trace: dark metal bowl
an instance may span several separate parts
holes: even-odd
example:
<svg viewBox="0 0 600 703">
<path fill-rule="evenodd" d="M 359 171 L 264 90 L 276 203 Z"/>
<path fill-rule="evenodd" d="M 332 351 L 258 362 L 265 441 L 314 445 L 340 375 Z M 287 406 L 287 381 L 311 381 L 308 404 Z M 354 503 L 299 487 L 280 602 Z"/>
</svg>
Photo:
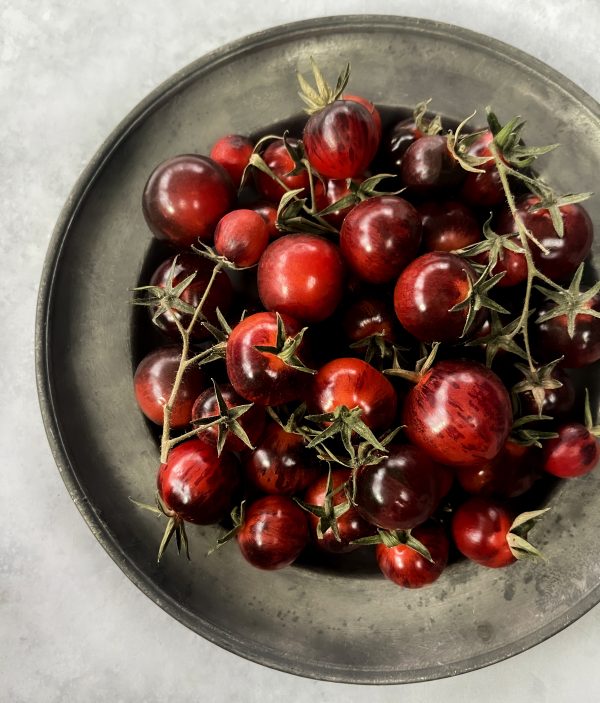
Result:
<svg viewBox="0 0 600 703">
<path fill-rule="evenodd" d="M 321 19 L 284 26 L 240 40 L 193 63 L 157 89 L 120 124 L 98 152 L 77 183 L 57 223 L 41 281 L 37 323 L 37 372 L 41 407 L 53 452 L 68 490 L 98 540 L 129 577 L 160 606 L 201 635 L 235 653 L 272 667 L 310 677 L 346 682 L 395 683 L 438 678 L 478 668 L 527 649 L 568 625 L 600 600 L 600 560 L 597 543 L 600 527 L 600 473 L 564 484 L 551 498 L 552 512 L 535 531 L 549 561 L 545 565 L 520 564 L 505 570 L 484 569 L 463 561 L 451 567 L 435 585 L 420 592 L 405 591 L 364 570 L 338 571 L 298 566 L 267 574 L 246 565 L 235 548 L 224 548 L 209 558 L 203 556 L 215 536 L 215 528 L 191 528 L 192 564 L 170 552 L 158 569 L 155 550 L 161 527 L 151 514 L 133 507 L 127 496 L 148 500 L 153 495 L 158 458 L 156 442 L 137 409 L 132 392 L 131 288 L 137 281 L 151 242 L 139 200 L 148 174 L 158 162 L 177 153 L 206 152 L 216 137 L 229 132 L 250 133 L 299 113 L 294 74 L 297 67 L 305 70 L 310 54 L 331 71 L 349 59 L 353 66 L 351 89 L 385 105 L 408 107 L 432 95 L 436 111 L 456 119 L 492 103 L 503 120 L 517 113 L 529 118 L 531 143 L 561 142 L 563 148 L 543 159 L 544 175 L 565 192 L 594 188 L 600 168 L 600 106 L 567 79 L 531 57 L 497 41 L 449 25 L 397 17 L 359 16 Z M 594 221 L 600 223 L 600 203 L 597 197 L 587 205 Z"/>
</svg>

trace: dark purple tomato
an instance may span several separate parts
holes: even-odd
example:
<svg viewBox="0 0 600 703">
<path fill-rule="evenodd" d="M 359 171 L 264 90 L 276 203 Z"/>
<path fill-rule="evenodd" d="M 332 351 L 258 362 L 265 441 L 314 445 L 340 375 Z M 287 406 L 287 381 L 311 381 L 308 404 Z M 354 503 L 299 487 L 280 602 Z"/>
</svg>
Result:
<svg viewBox="0 0 600 703">
<path fill-rule="evenodd" d="M 263 406 L 254 405 L 237 419 L 253 446 L 260 438 L 264 429 L 266 418 Z M 198 396 L 193 406 L 192 413 L 192 420 L 198 420 L 220 415 L 217 398 L 213 387 L 209 387 Z M 231 408 L 246 404 L 246 400 L 237 394 L 230 384 L 219 385 L 219 389 L 227 407 Z M 230 432 L 227 437 L 224 446 L 224 450 L 239 452 L 247 448 L 247 444 Z M 200 431 L 199 435 L 205 442 L 216 445 L 218 440 L 218 427 L 214 425 Z"/>
<path fill-rule="evenodd" d="M 534 328 L 535 332 L 534 343 L 537 355 L 544 361 L 550 361 L 563 356 L 561 364 L 568 368 L 579 368 L 593 363 L 600 359 L 600 319 L 580 312 L 575 319 L 575 328 L 573 337 L 569 336 L 567 315 L 559 315 L 537 324 Z M 600 313 L 600 295 L 596 295 L 591 300 L 583 305 Z M 554 303 L 549 303 L 539 308 L 538 315 L 540 316 L 554 307 Z"/>
<path fill-rule="evenodd" d="M 499 377 L 485 366 L 473 361 L 449 360 L 435 363 L 408 392 L 403 409 L 405 432 L 411 442 L 420 447 L 436 461 L 456 467 L 472 467 L 494 459 L 502 449 L 512 426 L 512 408 L 509 394 Z"/>
<path fill-rule="evenodd" d="M 575 405 L 576 396 L 574 385 L 567 373 L 559 367 L 554 369 L 552 377 L 563 385 L 558 388 L 544 389 L 544 398 L 540 409 L 531 391 L 527 391 L 519 394 L 520 403 L 524 415 L 545 415 L 553 417 L 554 419 L 563 418 L 571 413 Z"/>
<path fill-rule="evenodd" d="M 215 447 L 199 439 L 191 439 L 176 445 L 170 452 L 167 462 L 161 465 L 158 473 L 157 484 L 159 494 L 166 507 L 173 511 L 180 519 L 197 524 L 213 524 L 224 518 L 230 512 L 240 481 L 238 461 L 233 454 L 225 452 L 218 456 Z"/>
<path fill-rule="evenodd" d="M 217 254 L 226 258 L 240 268 L 255 266 L 269 243 L 268 225 L 259 213 L 249 209 L 241 209 L 231 211 L 222 217 L 218 223 L 215 230 L 214 248 Z"/>
<path fill-rule="evenodd" d="M 243 173 L 248 164 L 253 151 L 254 146 L 251 140 L 244 136 L 234 134 L 225 136 L 219 139 L 212 148 L 210 154 L 210 158 L 222 166 L 228 173 L 232 181 L 236 188 L 240 186 Z"/>
<path fill-rule="evenodd" d="M 558 437 L 546 440 L 543 446 L 543 461 L 542 466 L 545 471 L 560 478 L 571 478 L 584 475 L 592 471 L 598 464 L 600 457 L 600 447 L 597 439 L 584 425 L 577 423 L 569 423 L 557 428 Z"/>
<path fill-rule="evenodd" d="M 148 419 L 157 424 L 162 425 L 164 408 L 170 396 L 180 362 L 181 356 L 181 350 L 177 347 L 162 347 L 151 352 L 141 360 L 137 367 L 134 377 L 134 389 L 137 402 L 141 410 Z M 170 425 L 174 428 L 184 427 L 190 423 L 192 415 L 192 408 L 195 399 L 207 385 L 207 378 L 198 366 L 189 366 L 184 373 L 170 416 Z"/>
<path fill-rule="evenodd" d="M 274 174 L 289 190 L 304 189 L 308 192 L 309 188 L 309 178 L 305 170 L 293 175 L 290 174 L 296 169 L 296 165 L 282 140 L 275 140 L 267 147 L 262 155 L 264 161 Z M 280 184 L 269 175 L 254 168 L 254 178 L 256 187 L 261 196 L 270 201 L 278 203 L 286 191 Z M 288 143 L 293 147 L 297 147 L 299 143 L 298 139 L 288 138 Z"/>
<path fill-rule="evenodd" d="M 362 411 L 361 419 L 369 428 L 375 431 L 387 429 L 393 424 L 397 410 L 397 396 L 392 384 L 383 374 L 361 359 L 351 358 L 340 358 L 329 362 L 323 366 L 314 377 L 307 401 L 310 410 L 315 413 L 332 413 L 337 407 L 344 406 L 350 409 L 359 407 Z"/>
<path fill-rule="evenodd" d="M 411 529 L 422 523 L 431 516 L 438 504 L 437 471 L 428 455 L 419 448 L 409 445 L 388 445 L 388 454 L 377 463 L 359 468 L 356 475 L 355 505 L 366 520 L 379 527 L 390 530 L 403 529 Z"/>
<path fill-rule="evenodd" d="M 518 204 L 517 210 L 524 224 L 547 250 L 547 254 L 534 244 L 530 244 L 535 265 L 546 276 L 557 281 L 568 279 L 590 253 L 593 237 L 593 226 L 587 211 L 579 204 L 564 205 L 560 207 L 565 235 L 560 239 L 554 228 L 549 211 L 545 209 L 534 210 L 530 209 L 541 201 L 537 196 L 530 195 L 521 200 Z M 506 209 L 499 215 L 496 227 L 498 233 L 509 233 L 518 231 L 510 210 Z"/>
<path fill-rule="evenodd" d="M 442 527 L 434 522 L 418 526 L 411 534 L 427 548 L 433 561 L 431 562 L 412 548 L 402 544 L 394 547 L 386 547 L 383 543 L 376 546 L 376 555 L 378 566 L 385 577 L 400 586 L 407 588 L 419 588 L 429 585 L 437 580 L 445 568 L 448 561 L 449 541 Z"/>
<path fill-rule="evenodd" d="M 267 225 L 267 229 L 270 240 L 276 239 L 283 234 L 278 230 L 276 225 L 277 221 L 277 208 L 271 203 L 264 201 L 260 201 L 248 207 L 258 213 L 264 220 Z"/>
<path fill-rule="evenodd" d="M 498 205 L 503 202 L 505 196 L 500 177 L 494 161 L 492 160 L 478 167 L 482 172 L 467 172 L 461 191 L 461 197 L 472 206 L 489 208 Z M 469 150 L 469 154 L 478 157 L 485 157 L 492 156 L 490 145 L 494 135 L 487 129 L 481 136 L 474 141 Z"/>
<path fill-rule="evenodd" d="M 465 205 L 455 200 L 428 200 L 416 206 L 421 217 L 423 232 L 423 241 L 425 250 L 430 252 L 437 251 L 449 252 L 466 247 L 479 241 L 482 237 L 482 229 L 473 212 Z"/>
<path fill-rule="evenodd" d="M 393 173 L 399 172 L 404 155 L 407 149 L 418 139 L 425 135 L 418 129 L 412 117 L 400 121 L 391 128 L 385 137 L 382 146 L 383 157 L 387 168 Z"/>
<path fill-rule="evenodd" d="M 361 279 L 372 284 L 380 284 L 393 280 L 416 255 L 421 241 L 421 221 L 418 213 L 412 205 L 402 198 L 395 196 L 378 196 L 364 200 L 353 208 L 345 217 L 340 234 L 340 247 L 345 260 L 353 273 Z"/>
<path fill-rule="evenodd" d="M 197 274 L 192 282 L 183 292 L 180 296 L 182 300 L 195 307 L 200 303 L 212 274 L 213 264 L 206 259 L 189 252 L 184 252 L 178 256 L 174 271 L 173 284 L 175 286 L 193 273 Z M 227 315 L 232 306 L 234 296 L 232 284 L 226 272 L 222 270 L 217 274 L 203 307 L 203 315 L 213 324 L 217 324 L 216 308 L 220 310 L 223 315 Z M 172 308 L 158 318 L 157 324 L 160 329 L 169 336 L 180 339 L 180 334 L 176 325 L 175 318 L 185 327 L 189 324 L 191 316 Z M 166 288 L 174 257 L 170 257 L 163 262 L 155 271 L 151 277 L 150 285 Z M 194 327 L 192 335 L 196 340 L 205 339 L 210 336 L 206 329 L 198 322 Z M 151 316 L 155 313 L 154 309 L 150 308 Z"/>
<path fill-rule="evenodd" d="M 299 434 L 287 432 L 276 423 L 272 422 L 268 426 L 256 448 L 244 458 L 244 467 L 246 476 L 252 485 L 266 494 L 294 495 L 305 490 L 322 472 L 315 455 L 305 448 L 305 439 Z"/>
<path fill-rule="evenodd" d="M 144 217 L 155 237 L 168 240 L 177 247 L 185 248 L 200 240 L 207 243 L 211 242 L 214 228 L 220 218 L 233 206 L 235 199 L 235 190 L 228 174 L 223 167 L 208 157 L 189 154 L 171 158 L 161 163 L 155 168 L 145 186 L 142 200 Z"/>
<path fill-rule="evenodd" d="M 463 334 L 468 312 L 467 308 L 451 312 L 450 309 L 467 298 L 471 284 L 477 280 L 477 275 L 468 262 L 456 255 L 444 252 L 431 252 L 419 257 L 407 266 L 398 279 L 394 293 L 394 304 L 396 315 L 404 328 L 420 341 L 427 342 L 457 342 Z M 486 313 L 483 307 L 476 315 L 472 325 L 472 329 L 476 329 L 483 323 Z"/>
<path fill-rule="evenodd" d="M 516 559 L 510 550 L 507 540 L 507 536 L 513 521 L 514 517 L 504 505 L 491 499 L 482 497 L 472 497 L 459 507 L 454 514 L 452 524 L 452 534 L 458 550 L 467 558 L 483 566 L 494 568 L 500 568 L 515 562 Z"/>
<path fill-rule="evenodd" d="M 375 119 L 366 107 L 354 100 L 337 100 L 310 116 L 304 128 L 303 141 L 309 161 L 314 168 L 324 177 L 337 179 L 353 178 L 364 172 L 372 161 L 378 148 L 380 136 Z"/>
<path fill-rule="evenodd" d="M 244 558 L 255 567 L 266 570 L 277 570 L 293 563 L 310 540 L 305 512 L 287 496 L 272 495 L 260 498 L 251 504 L 246 510 L 244 522 L 237 534 L 238 545 Z"/>
<path fill-rule="evenodd" d="M 310 381 L 307 374 L 291 367 L 275 354 L 256 350 L 257 346 L 276 346 L 277 338 L 277 319 L 275 313 L 263 312 L 248 316 L 234 327 L 227 342 L 226 355 L 227 372 L 231 384 L 238 394 L 247 400 L 262 405 L 277 405 L 300 399 L 304 396 Z M 299 323 L 286 315 L 281 315 L 288 336 L 296 335 L 301 329 Z M 305 345 L 303 341 L 296 352 L 301 359 Z"/>
<path fill-rule="evenodd" d="M 289 315 L 303 322 L 318 322 L 330 317 L 337 307 L 343 295 L 344 267 L 339 249 L 335 244 L 319 236 L 310 234 L 289 234 L 274 241 L 267 247 L 260 260 L 257 277 L 259 296 L 264 306 L 269 310 Z"/>
<path fill-rule="evenodd" d="M 350 506 L 347 511 L 337 518 L 337 523 L 340 539 L 336 539 L 332 529 L 327 529 L 320 540 L 317 534 L 317 526 L 319 519 L 314 515 L 308 512 L 308 517 L 311 535 L 314 543 L 322 550 L 333 553 L 345 553 L 353 551 L 359 546 L 351 542 L 376 533 L 375 527 L 369 523 L 363 518 L 355 507 Z M 328 479 L 327 475 L 323 475 L 310 485 L 304 496 L 304 500 L 307 504 L 322 507 L 325 501 Z M 350 479 L 350 472 L 343 469 L 338 469 L 331 472 L 332 490 L 337 489 Z M 344 490 L 339 490 L 333 497 L 332 502 L 334 506 L 347 502 L 348 499 Z"/>
<path fill-rule="evenodd" d="M 400 174 L 403 184 L 416 193 L 422 193 L 438 191 L 459 185 L 464 178 L 465 172 L 449 150 L 446 137 L 439 135 L 423 136 L 408 147 L 402 159 Z"/>
<path fill-rule="evenodd" d="M 377 297 L 370 296 L 357 299 L 346 307 L 343 313 L 342 322 L 345 338 L 350 344 L 374 335 L 380 335 L 387 341 L 391 343 L 395 342 L 397 337 L 396 330 L 396 322 L 393 310 L 385 301 Z"/>
</svg>

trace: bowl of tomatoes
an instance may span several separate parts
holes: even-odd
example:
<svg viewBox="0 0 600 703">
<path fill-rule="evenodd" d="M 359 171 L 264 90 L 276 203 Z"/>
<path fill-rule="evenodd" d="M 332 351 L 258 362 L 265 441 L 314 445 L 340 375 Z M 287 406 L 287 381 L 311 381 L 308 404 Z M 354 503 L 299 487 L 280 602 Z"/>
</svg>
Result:
<svg viewBox="0 0 600 703">
<path fill-rule="evenodd" d="M 600 166 L 599 107 L 590 97 L 546 66 L 515 49 L 456 27 L 400 17 L 357 16 L 301 22 L 254 35 L 203 57 L 158 88 L 116 128 L 82 175 L 57 224 L 43 275 L 38 309 L 37 358 L 41 406 L 53 451 L 69 492 L 99 540 L 125 573 L 162 608 L 207 639 L 253 661 L 307 677 L 361 683 L 396 683 L 437 678 L 471 670 L 518 653 L 562 629 L 598 602 L 600 581 L 594 538 L 600 528 L 597 426 L 598 390 L 594 364 L 600 355 L 599 298 L 593 267 L 593 226 L 600 221 L 600 205 L 587 192 Z"/>
</svg>

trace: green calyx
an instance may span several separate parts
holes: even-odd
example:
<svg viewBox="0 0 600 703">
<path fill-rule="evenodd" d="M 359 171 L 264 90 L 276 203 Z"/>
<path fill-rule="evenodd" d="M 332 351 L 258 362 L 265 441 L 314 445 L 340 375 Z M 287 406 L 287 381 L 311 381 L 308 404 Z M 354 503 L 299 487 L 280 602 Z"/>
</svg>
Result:
<svg viewBox="0 0 600 703">
<path fill-rule="evenodd" d="M 528 533 L 533 527 L 550 508 L 546 508 L 541 510 L 531 511 L 522 513 L 515 518 L 506 536 L 506 540 L 511 552 L 516 559 L 525 559 L 544 560 L 543 554 L 527 540 Z"/>
<path fill-rule="evenodd" d="M 273 354 L 283 361 L 286 365 L 298 371 L 312 375 L 316 374 L 316 371 L 306 366 L 296 353 L 302 342 L 304 334 L 308 328 L 306 327 L 300 330 L 296 335 L 288 336 L 285 327 L 283 320 L 278 312 L 276 313 L 277 321 L 277 337 L 275 346 L 258 345 L 254 348 L 260 352 Z"/>
<path fill-rule="evenodd" d="M 404 545 L 418 553 L 431 563 L 434 561 L 429 551 L 426 546 L 412 535 L 410 530 L 385 530 L 378 527 L 377 534 L 357 539 L 352 542 L 352 544 L 363 545 L 369 545 L 384 544 L 387 548 L 392 548 L 400 545 Z"/>
<path fill-rule="evenodd" d="M 336 496 L 347 489 L 344 483 L 334 489 L 333 486 L 331 466 L 329 466 L 327 483 L 323 505 L 319 506 L 307 503 L 297 498 L 293 499 L 300 507 L 318 518 L 316 532 L 318 539 L 323 539 L 325 533 L 331 530 L 336 540 L 340 543 L 341 537 L 339 532 L 338 519 L 350 509 L 351 505 L 346 494 L 346 500 L 334 505 Z"/>
<path fill-rule="evenodd" d="M 297 78 L 300 88 L 298 94 L 306 105 L 305 111 L 310 115 L 321 110 L 341 97 L 347 85 L 350 75 L 350 64 L 348 63 L 338 77 L 335 87 L 333 87 L 327 82 L 313 57 L 311 55 L 310 60 L 315 86 L 313 88 L 304 77 L 298 71 Z"/>
</svg>

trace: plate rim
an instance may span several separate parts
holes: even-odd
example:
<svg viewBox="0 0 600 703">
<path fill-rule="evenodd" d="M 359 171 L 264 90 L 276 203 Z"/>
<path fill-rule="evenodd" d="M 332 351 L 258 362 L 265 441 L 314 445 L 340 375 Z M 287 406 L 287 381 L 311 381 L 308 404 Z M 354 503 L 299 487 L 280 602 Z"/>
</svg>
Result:
<svg viewBox="0 0 600 703">
<path fill-rule="evenodd" d="M 232 632 L 225 632 L 197 614 L 192 614 L 166 594 L 149 578 L 140 571 L 115 539 L 83 490 L 63 440 L 53 399 L 53 385 L 50 364 L 50 319 L 55 279 L 59 269 L 62 249 L 80 207 L 107 161 L 142 120 L 171 96 L 206 71 L 254 48 L 287 40 L 295 36 L 315 36 L 328 30 L 342 31 L 373 30 L 380 27 L 443 35 L 509 60 L 528 72 L 536 73 L 585 107 L 600 124 L 600 103 L 570 79 L 537 58 L 502 41 L 457 25 L 422 18 L 377 14 L 345 15 L 341 14 L 281 24 L 237 39 L 205 54 L 177 71 L 151 91 L 127 113 L 101 144 L 74 184 L 60 213 L 49 242 L 40 279 L 36 308 L 35 333 L 35 368 L 38 399 L 45 430 L 56 465 L 69 494 L 94 536 L 121 570 L 144 594 L 176 620 L 212 643 L 243 658 L 276 670 L 318 680 L 359 684 L 398 684 L 434 680 L 469 672 L 512 657 L 544 641 L 576 621 L 600 601 L 600 583 L 567 612 L 513 643 L 487 651 L 468 660 L 411 671 L 385 671 L 365 668 L 352 671 L 336 665 L 318 663 L 318 668 L 261 652 L 259 647 L 252 650 Z"/>
</svg>

